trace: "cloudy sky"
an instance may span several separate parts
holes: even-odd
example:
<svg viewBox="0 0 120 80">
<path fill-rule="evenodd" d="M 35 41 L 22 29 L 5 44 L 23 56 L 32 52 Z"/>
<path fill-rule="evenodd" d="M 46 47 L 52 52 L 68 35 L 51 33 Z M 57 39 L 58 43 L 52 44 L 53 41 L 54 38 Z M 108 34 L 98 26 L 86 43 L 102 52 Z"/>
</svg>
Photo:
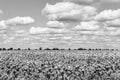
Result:
<svg viewBox="0 0 120 80">
<path fill-rule="evenodd" d="M 48 47 L 53 48 L 51 47 L 66 48 L 76 48 L 80 47 L 89 48 L 119 48 L 120 46 L 120 0 L 0 0 L 0 47 L 4 47 L 9 48 L 9 47 L 18 48 L 18 47 L 22 48 L 26 48 L 30 47 L 31 48 Z"/>
</svg>

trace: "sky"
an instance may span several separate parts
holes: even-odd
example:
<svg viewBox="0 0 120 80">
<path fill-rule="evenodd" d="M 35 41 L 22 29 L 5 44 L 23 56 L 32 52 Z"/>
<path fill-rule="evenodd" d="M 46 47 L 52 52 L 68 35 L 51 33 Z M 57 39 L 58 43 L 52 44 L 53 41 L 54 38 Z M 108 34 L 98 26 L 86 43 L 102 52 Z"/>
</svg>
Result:
<svg viewBox="0 0 120 80">
<path fill-rule="evenodd" d="M 18 48 L 37 48 L 41 47 L 45 48 L 47 47 L 51 48 L 55 47 L 60 48 L 77 48 L 81 47 L 86 48 L 116 48 L 120 49 L 120 0 L 0 0 L 0 47 L 11 48 L 9 47 Z"/>
</svg>

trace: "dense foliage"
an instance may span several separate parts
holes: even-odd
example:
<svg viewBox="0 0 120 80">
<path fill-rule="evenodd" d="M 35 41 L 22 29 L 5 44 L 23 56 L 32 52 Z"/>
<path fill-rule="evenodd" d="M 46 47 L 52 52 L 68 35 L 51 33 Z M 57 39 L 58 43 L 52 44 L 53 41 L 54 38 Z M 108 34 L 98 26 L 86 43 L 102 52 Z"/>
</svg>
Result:
<svg viewBox="0 0 120 80">
<path fill-rule="evenodd" d="M 96 51 L 89 52 L 91 51 L 54 51 L 4 51 L 0 52 L 0 80 L 120 80 L 120 59 L 119 52 L 98 51 L 94 52 Z"/>
</svg>

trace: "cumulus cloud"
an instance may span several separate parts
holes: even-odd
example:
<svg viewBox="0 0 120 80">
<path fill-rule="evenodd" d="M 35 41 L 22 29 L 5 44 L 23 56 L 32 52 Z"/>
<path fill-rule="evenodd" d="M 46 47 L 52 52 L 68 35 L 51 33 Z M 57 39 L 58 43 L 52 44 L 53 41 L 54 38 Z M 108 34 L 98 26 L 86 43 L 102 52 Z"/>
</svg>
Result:
<svg viewBox="0 0 120 80">
<path fill-rule="evenodd" d="M 67 26 L 67 25 L 62 22 L 56 21 L 48 21 L 47 24 L 48 27 L 51 28 L 63 28 Z"/>
<path fill-rule="evenodd" d="M 69 2 L 73 2 L 78 4 L 87 5 L 97 3 L 113 3 L 120 2 L 120 0 L 64 0 L 62 1 Z"/>
<path fill-rule="evenodd" d="M 80 31 L 80 34 L 83 35 L 95 35 L 95 31 Z"/>
<path fill-rule="evenodd" d="M 48 28 L 35 27 L 31 27 L 29 32 L 31 33 L 29 34 L 35 34 L 46 33 L 48 29 Z"/>
<path fill-rule="evenodd" d="M 119 29 L 110 30 L 102 32 L 104 34 L 102 35 L 111 36 L 116 36 L 120 35 L 120 29 L 118 28 Z"/>
<path fill-rule="evenodd" d="M 105 22 L 105 24 L 109 27 L 120 27 L 120 19 L 116 19 L 114 20 Z"/>
<path fill-rule="evenodd" d="M 97 20 L 104 21 L 112 20 L 120 18 L 120 9 L 116 9 L 118 10 L 105 10 L 101 12 L 97 15 L 96 15 L 95 19 Z"/>
<path fill-rule="evenodd" d="M 38 27 L 36 28 L 31 28 L 30 32 L 33 34 L 37 34 L 44 33 L 53 35 L 48 37 L 50 40 L 56 40 L 56 38 L 54 35 L 59 33 L 60 35 L 62 32 L 63 35 L 64 36 L 61 36 L 57 37 L 58 38 L 65 41 L 72 41 L 72 37 L 74 39 L 76 39 L 72 42 L 77 41 L 83 43 L 84 41 L 84 40 L 77 39 L 83 35 L 86 36 L 98 36 L 98 42 L 102 42 L 103 39 L 100 39 L 99 36 L 115 36 L 120 35 L 120 30 L 116 30 L 120 28 L 114 26 L 120 26 L 120 19 L 119 21 L 120 15 L 120 9 L 115 10 L 109 9 L 111 10 L 106 10 L 102 11 L 99 13 L 97 12 L 97 8 L 96 8 L 92 6 L 97 6 L 93 4 L 96 3 L 105 3 L 120 2 L 117 0 L 64 0 L 64 2 L 59 2 L 53 5 L 48 3 L 47 3 L 45 7 L 42 11 L 42 14 L 46 16 L 47 17 L 49 21 L 45 24 L 47 24 L 47 28 L 42 28 L 42 29 Z M 70 25 L 69 29 L 68 27 L 66 28 L 66 22 L 68 24 L 67 26 Z M 87 37 L 85 41 L 88 41 L 89 41 Z M 71 24 L 70 26 L 71 22 L 75 22 Z M 66 33 L 67 34 L 63 34 L 64 33 Z M 92 41 L 91 39 L 90 43 Z M 78 23 L 79 21 L 79 25 Z M 93 42 L 95 42 L 94 40 Z M 73 27 L 74 26 L 76 27 Z M 66 29 L 68 30 L 65 30 Z"/>
<path fill-rule="evenodd" d="M 72 36 L 66 36 L 62 37 L 62 40 L 68 41 L 72 39 Z"/>
<path fill-rule="evenodd" d="M 75 28 L 75 30 L 98 30 L 99 28 L 98 22 L 96 21 L 91 21 L 87 22 L 80 22 L 80 25 L 77 25 Z"/>
<path fill-rule="evenodd" d="M 5 29 L 9 26 L 6 25 L 4 20 L 3 20 L 1 21 L 0 22 L 0 29 Z"/>
<path fill-rule="evenodd" d="M 119 28 L 113 27 L 106 27 L 104 31 L 114 31 L 118 29 Z"/>
<path fill-rule="evenodd" d="M 49 34 L 60 34 L 67 33 L 69 31 L 65 29 L 55 29 L 49 28 L 37 27 L 31 27 L 29 31 L 30 34 L 46 34 L 44 33 Z"/>
<path fill-rule="evenodd" d="M 6 31 L 4 30 L 0 30 L 0 34 L 5 34 Z"/>
<path fill-rule="evenodd" d="M 24 25 L 32 23 L 36 22 L 35 21 L 33 18 L 29 17 L 18 17 L 20 16 L 13 18 L 12 19 L 4 20 L 0 21 L 0 29 L 6 29 L 10 26 L 20 25 Z"/>
<path fill-rule="evenodd" d="M 60 3 L 56 3 L 55 5 L 48 4 L 48 2 L 42 12 L 43 14 L 47 16 L 49 20 L 66 20 L 64 19 L 68 20 L 70 19 L 79 20 L 77 19 L 82 20 L 88 20 L 93 19 L 93 18 L 96 14 L 96 8 L 95 8 L 91 6 L 84 6 L 80 5 L 70 2 L 58 2 Z"/>
<path fill-rule="evenodd" d="M 36 22 L 35 21 L 33 18 L 29 17 L 18 17 L 20 16 L 13 18 L 12 19 L 4 20 L 0 21 L 0 29 L 6 29 L 10 26 L 13 25 L 11 26 L 18 25 L 24 25 L 32 23 Z"/>
<path fill-rule="evenodd" d="M 96 2 L 100 0 L 62 0 L 66 2 L 71 2 L 79 4 L 88 5 Z"/>
<path fill-rule="evenodd" d="M 25 30 L 19 30 L 15 31 L 17 34 L 21 34 L 25 33 Z"/>
<path fill-rule="evenodd" d="M 17 30 L 16 29 L 15 34 L 16 37 L 23 36 L 28 36 L 29 33 L 27 31 L 23 30 Z"/>
<path fill-rule="evenodd" d="M 29 17 L 21 17 L 17 16 L 17 17 L 10 19 L 9 19 L 4 22 L 8 25 L 21 25 L 24 24 L 22 25 L 27 24 L 34 23 L 36 21 L 34 19 L 28 16 Z"/>
<path fill-rule="evenodd" d="M 14 37 L 9 37 L 2 43 L 7 44 L 13 42 L 13 40 L 16 38 Z"/>
</svg>

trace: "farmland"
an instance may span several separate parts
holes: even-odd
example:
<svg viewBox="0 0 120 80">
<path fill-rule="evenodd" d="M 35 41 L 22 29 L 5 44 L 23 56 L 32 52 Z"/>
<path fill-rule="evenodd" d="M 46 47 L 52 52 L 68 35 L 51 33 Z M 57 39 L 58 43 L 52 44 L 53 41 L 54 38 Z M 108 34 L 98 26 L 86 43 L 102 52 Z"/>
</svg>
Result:
<svg viewBox="0 0 120 80">
<path fill-rule="evenodd" d="M 25 50 L 21 51 L 14 50 L 12 51 L 0 51 L 0 80 L 120 80 L 120 52 L 118 51 L 86 51 L 88 50 L 82 51 L 72 50 L 70 51 L 66 50 L 56 51 L 48 50 L 50 51 L 45 50 L 41 51 L 37 51 L 33 50 L 29 51 Z"/>
</svg>

